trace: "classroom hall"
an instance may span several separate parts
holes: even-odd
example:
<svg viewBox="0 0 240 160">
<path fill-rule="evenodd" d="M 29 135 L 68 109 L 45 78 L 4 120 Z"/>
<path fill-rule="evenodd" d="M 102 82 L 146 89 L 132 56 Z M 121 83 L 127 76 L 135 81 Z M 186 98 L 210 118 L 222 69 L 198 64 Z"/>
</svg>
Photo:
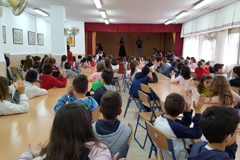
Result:
<svg viewBox="0 0 240 160">
<path fill-rule="evenodd" d="M 240 133 L 239 128 L 240 112 L 240 0 L 150 0 L 124 0 L 120 1 L 106 0 L 0 0 L 0 44 L 0 160 L 57 160 L 61 159 L 82 160 L 213 160 L 240 160 Z"/>
</svg>

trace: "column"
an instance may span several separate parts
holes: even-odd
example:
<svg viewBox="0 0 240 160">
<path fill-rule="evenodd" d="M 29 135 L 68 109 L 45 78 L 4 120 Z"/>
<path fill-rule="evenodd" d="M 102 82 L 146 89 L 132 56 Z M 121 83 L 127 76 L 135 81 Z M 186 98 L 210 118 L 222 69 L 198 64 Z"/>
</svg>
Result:
<svg viewBox="0 0 240 160">
<path fill-rule="evenodd" d="M 66 45 L 67 45 L 66 41 L 66 37 L 64 34 L 64 29 L 66 26 L 66 16 L 65 7 L 63 6 L 50 6 L 50 16 L 51 34 L 51 40 L 52 52 L 52 56 L 57 59 L 57 61 L 61 60 L 59 58 L 63 55 L 67 55 L 67 49 Z"/>
<path fill-rule="evenodd" d="M 4 55 L 4 51 L 3 47 L 4 47 L 3 43 L 3 39 L 2 26 L 2 17 L 0 17 L 0 28 L 1 26 L 0 31 L 0 76 L 7 77 L 6 74 L 6 65 Z M 4 7 L 0 7 L 1 11 L 3 8 Z"/>
</svg>

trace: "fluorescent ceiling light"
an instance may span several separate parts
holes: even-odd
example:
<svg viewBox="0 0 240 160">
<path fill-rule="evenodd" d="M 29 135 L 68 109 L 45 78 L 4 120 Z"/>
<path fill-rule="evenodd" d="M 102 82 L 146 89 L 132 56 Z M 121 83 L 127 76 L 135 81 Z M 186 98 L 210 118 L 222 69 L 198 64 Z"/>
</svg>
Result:
<svg viewBox="0 0 240 160">
<path fill-rule="evenodd" d="M 195 9 L 199 9 L 208 4 L 213 1 L 211 0 L 203 0 L 197 4 L 192 8 Z"/>
<path fill-rule="evenodd" d="M 169 20 L 165 22 L 165 26 L 166 25 L 173 23 L 173 20 Z"/>
<path fill-rule="evenodd" d="M 109 25 L 107 24 L 109 24 L 109 20 L 108 19 L 104 19 L 105 24 Z"/>
<path fill-rule="evenodd" d="M 185 14 L 186 16 L 188 12 L 186 11 L 184 11 L 182 12 L 176 16 L 176 19 L 179 19 L 185 16 Z"/>
<path fill-rule="evenodd" d="M 103 19 L 107 18 L 106 13 L 105 11 L 100 11 L 100 13 Z"/>
<path fill-rule="evenodd" d="M 37 8 L 33 9 L 33 11 L 41 15 L 46 17 L 50 15 L 49 14 Z"/>
<path fill-rule="evenodd" d="M 99 9 L 103 8 L 102 7 L 100 0 L 94 0 L 94 2 L 97 8 Z"/>
</svg>

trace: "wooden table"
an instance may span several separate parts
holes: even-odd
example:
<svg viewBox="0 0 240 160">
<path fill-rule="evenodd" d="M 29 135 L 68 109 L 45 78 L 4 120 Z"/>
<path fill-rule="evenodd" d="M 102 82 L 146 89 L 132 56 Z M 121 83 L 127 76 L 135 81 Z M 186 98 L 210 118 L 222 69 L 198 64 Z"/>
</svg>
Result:
<svg viewBox="0 0 240 160">
<path fill-rule="evenodd" d="M 44 96 L 34 98 L 29 100 L 30 103 L 29 112 L 24 114 L 20 114 L 7 116 L 0 116 L 0 159 L 5 160 L 12 160 L 18 158 L 23 152 L 28 150 L 28 144 L 32 144 L 32 148 L 36 146 L 40 142 L 45 143 L 49 138 L 53 120 L 55 115 L 55 113 L 53 109 L 57 102 L 59 98 L 61 98 L 65 92 L 65 88 L 55 88 L 48 90 L 48 94 Z M 82 69 L 82 74 L 89 76 L 95 72 L 95 67 L 86 69 Z M 91 89 L 92 83 L 93 82 L 89 82 L 88 88 Z"/>
</svg>

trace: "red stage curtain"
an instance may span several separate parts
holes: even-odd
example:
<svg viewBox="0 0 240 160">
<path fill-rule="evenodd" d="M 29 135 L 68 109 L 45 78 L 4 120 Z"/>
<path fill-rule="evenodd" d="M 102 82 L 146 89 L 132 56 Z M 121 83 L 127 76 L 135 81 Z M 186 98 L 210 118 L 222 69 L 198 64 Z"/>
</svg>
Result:
<svg viewBox="0 0 240 160">
<path fill-rule="evenodd" d="M 107 30 L 105 31 L 110 32 L 117 32 L 118 30 L 118 25 L 114 24 L 110 24 L 108 25 L 107 26 Z"/>
<path fill-rule="evenodd" d="M 152 25 L 150 24 L 141 24 L 141 32 L 152 32 Z"/>
<path fill-rule="evenodd" d="M 85 31 L 94 31 L 95 30 L 94 25 L 93 23 L 85 23 Z"/>
<path fill-rule="evenodd" d="M 162 24 L 156 24 L 152 25 L 152 32 L 158 32 L 159 33 L 164 32 L 164 25 Z"/>
<path fill-rule="evenodd" d="M 119 24 L 118 27 L 118 32 L 129 32 L 129 25 L 125 24 Z"/>
<path fill-rule="evenodd" d="M 164 25 L 164 32 L 176 32 L 173 30 L 175 30 L 174 26 L 176 25 L 170 24 L 168 25 Z"/>
<path fill-rule="evenodd" d="M 102 23 L 97 23 L 99 24 L 95 24 L 95 31 L 98 32 L 106 32 L 106 25 Z"/>
<path fill-rule="evenodd" d="M 129 32 L 140 32 L 140 25 L 136 24 L 130 24 L 129 27 Z"/>
<path fill-rule="evenodd" d="M 182 26 L 182 24 L 176 24 L 175 27 L 175 32 L 181 32 Z"/>
<path fill-rule="evenodd" d="M 92 55 L 93 54 L 92 47 L 92 40 L 93 32 L 89 31 L 87 33 L 87 55 Z"/>
<path fill-rule="evenodd" d="M 182 57 L 183 45 L 183 38 L 181 38 L 181 33 L 177 32 L 176 34 L 175 43 L 175 52 L 176 56 L 180 57 L 181 55 Z"/>
</svg>

